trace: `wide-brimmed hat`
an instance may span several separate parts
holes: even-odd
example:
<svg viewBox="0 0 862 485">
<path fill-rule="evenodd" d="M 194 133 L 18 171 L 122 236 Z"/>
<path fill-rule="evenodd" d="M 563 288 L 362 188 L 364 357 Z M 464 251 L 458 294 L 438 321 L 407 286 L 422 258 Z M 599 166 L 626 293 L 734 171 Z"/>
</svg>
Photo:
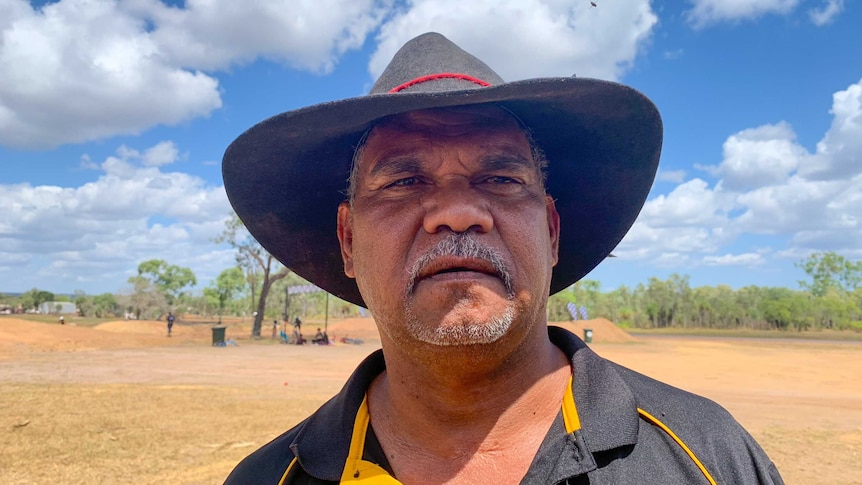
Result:
<svg viewBox="0 0 862 485">
<path fill-rule="evenodd" d="M 223 175 L 228 198 L 248 230 L 270 253 L 298 275 L 346 301 L 366 306 L 354 280 L 345 276 L 336 230 L 337 207 L 345 198 L 348 177 L 355 150 L 365 132 L 383 117 L 420 109 L 487 104 L 501 106 L 515 115 L 529 130 L 548 160 L 547 192 L 555 199 L 561 222 L 559 261 L 552 273 L 551 294 L 566 288 L 587 274 L 609 254 L 628 231 L 643 206 L 655 176 L 661 151 L 662 125 L 658 110 L 648 98 L 631 88 L 616 83 L 576 77 L 532 79 L 506 83 L 484 63 L 438 33 L 427 33 L 411 40 L 398 51 L 368 95 L 316 105 L 279 114 L 260 123 L 239 136 L 227 149 L 223 159 Z"/>
</svg>

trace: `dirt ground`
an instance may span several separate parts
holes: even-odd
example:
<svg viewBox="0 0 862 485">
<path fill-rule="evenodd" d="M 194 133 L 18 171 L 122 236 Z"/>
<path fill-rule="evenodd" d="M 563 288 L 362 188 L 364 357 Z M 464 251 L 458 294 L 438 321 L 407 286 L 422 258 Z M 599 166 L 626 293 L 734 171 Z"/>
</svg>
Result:
<svg viewBox="0 0 862 485">
<path fill-rule="evenodd" d="M 164 322 L 107 322 L 94 327 L 37 323 L 5 317 L 0 318 L 0 484 L 135 482 L 139 483 L 220 484 L 238 460 L 305 417 L 337 390 L 357 364 L 380 345 L 376 330 L 370 318 L 327 322 L 328 333 L 336 342 L 345 337 L 364 340 L 362 344 L 284 346 L 269 338 L 272 328 L 264 328 L 264 340 L 250 341 L 248 323 L 227 323 L 226 336 L 238 345 L 211 347 L 211 325 L 175 325 L 172 338 L 166 337 Z M 787 483 L 862 484 L 862 344 L 856 342 L 639 336 L 634 338 L 604 319 L 560 324 L 582 336 L 584 328 L 593 329 L 593 349 L 605 357 L 656 378 L 718 401 L 751 431 L 777 465 Z M 302 332 L 310 337 L 323 322 L 304 323 Z"/>
</svg>

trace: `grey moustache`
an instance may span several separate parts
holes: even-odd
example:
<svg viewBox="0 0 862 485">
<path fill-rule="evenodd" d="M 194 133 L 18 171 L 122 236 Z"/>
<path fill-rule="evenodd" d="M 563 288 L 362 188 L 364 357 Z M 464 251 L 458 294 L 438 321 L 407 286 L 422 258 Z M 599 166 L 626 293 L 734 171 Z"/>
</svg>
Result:
<svg viewBox="0 0 862 485">
<path fill-rule="evenodd" d="M 510 298 L 514 296 L 510 274 L 501 256 L 497 251 L 482 244 L 471 235 L 467 233 L 451 233 L 447 238 L 440 241 L 414 263 L 409 272 L 409 280 L 407 290 L 407 295 L 412 295 L 419 274 L 426 268 L 439 258 L 449 256 L 482 260 L 491 264 L 502 281 Z"/>
</svg>

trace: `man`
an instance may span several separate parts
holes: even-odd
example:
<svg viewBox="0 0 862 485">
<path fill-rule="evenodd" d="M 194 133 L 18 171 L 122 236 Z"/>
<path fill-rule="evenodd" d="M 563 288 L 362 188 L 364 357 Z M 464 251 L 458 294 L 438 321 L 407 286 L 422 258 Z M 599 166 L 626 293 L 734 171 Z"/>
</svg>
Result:
<svg viewBox="0 0 862 485">
<path fill-rule="evenodd" d="M 638 92 L 618 84 L 579 78 L 542 79 L 505 83 L 489 67 L 436 33 L 412 39 L 397 53 L 368 96 L 322 104 L 278 115 L 248 130 L 227 149 L 224 161 L 225 186 L 232 204 L 253 235 L 286 265 L 321 288 L 373 311 L 383 347 L 362 363 L 341 392 L 306 420 L 246 458 L 231 474 L 226 483 L 583 483 L 783 483 L 775 467 L 750 435 L 720 406 L 601 359 L 573 334 L 547 325 L 546 306 L 549 295 L 576 282 L 606 257 L 632 224 L 644 202 L 657 169 L 661 140 L 661 120 L 653 104 Z"/>
<path fill-rule="evenodd" d="M 328 340 L 327 337 L 323 331 L 319 328 L 318 328 L 312 340 L 312 343 L 317 344 L 328 344 Z"/>
<path fill-rule="evenodd" d="M 175 318 L 171 311 L 169 313 L 166 320 L 167 322 L 167 336 L 170 337 L 172 336 L 172 328 L 174 324 L 175 320 Z"/>
</svg>

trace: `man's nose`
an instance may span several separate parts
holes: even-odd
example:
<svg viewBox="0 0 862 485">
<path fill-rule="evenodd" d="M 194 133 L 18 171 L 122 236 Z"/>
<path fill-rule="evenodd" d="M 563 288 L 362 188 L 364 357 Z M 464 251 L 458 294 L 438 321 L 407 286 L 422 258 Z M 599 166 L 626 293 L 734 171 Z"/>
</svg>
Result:
<svg viewBox="0 0 862 485">
<path fill-rule="evenodd" d="M 487 200 L 470 188 L 468 184 L 457 184 L 453 186 L 436 187 L 423 197 L 423 204 L 425 211 L 423 226 L 426 232 L 433 234 L 446 229 L 456 232 L 466 232 L 472 229 L 484 233 L 490 232 L 493 227 L 493 217 Z"/>
</svg>

